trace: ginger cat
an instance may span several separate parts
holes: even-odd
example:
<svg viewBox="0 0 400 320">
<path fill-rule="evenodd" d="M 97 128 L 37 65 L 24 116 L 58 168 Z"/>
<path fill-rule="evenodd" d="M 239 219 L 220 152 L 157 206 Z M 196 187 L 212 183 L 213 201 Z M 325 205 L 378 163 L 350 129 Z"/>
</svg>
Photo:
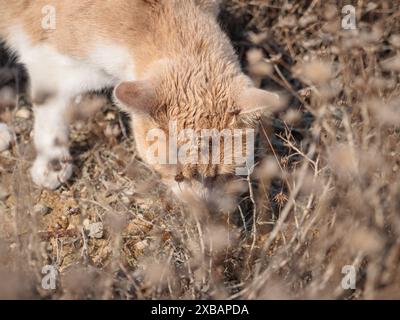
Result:
<svg viewBox="0 0 400 320">
<path fill-rule="evenodd" d="M 114 101 L 131 115 L 133 132 L 139 154 L 144 161 L 148 161 L 175 193 L 188 192 L 200 199 L 208 199 L 215 191 L 219 182 L 232 174 L 236 166 L 243 165 L 243 161 L 227 163 L 152 163 L 148 157 L 148 151 L 151 146 L 147 133 L 153 129 L 162 129 L 168 134 L 171 121 L 175 121 L 178 130 L 189 129 L 198 132 L 205 128 L 219 131 L 246 128 L 257 129 L 257 116 L 266 110 L 273 110 L 281 101 L 277 94 L 255 88 L 249 78 L 243 73 L 230 41 L 220 28 L 217 21 L 218 0 L 72 0 L 68 1 L 36 0 L 0 0 L 0 36 L 11 50 L 16 52 L 20 60 L 27 68 L 31 81 L 30 87 L 35 116 L 34 141 L 37 152 L 37 157 L 31 169 L 32 180 L 39 186 L 55 189 L 72 176 L 72 161 L 68 147 L 68 124 L 65 118 L 67 109 L 74 98 L 83 93 L 108 87 L 114 87 Z M 158 153 L 166 152 L 167 146 Z"/>
</svg>

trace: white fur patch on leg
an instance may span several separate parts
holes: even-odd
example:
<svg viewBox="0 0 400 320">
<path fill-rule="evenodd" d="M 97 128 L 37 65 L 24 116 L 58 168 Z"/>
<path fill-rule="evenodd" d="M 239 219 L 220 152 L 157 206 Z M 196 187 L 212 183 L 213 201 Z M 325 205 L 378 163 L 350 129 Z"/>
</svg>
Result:
<svg viewBox="0 0 400 320">
<path fill-rule="evenodd" d="M 54 99 L 49 99 L 42 105 L 34 107 L 35 120 L 34 133 L 34 141 L 37 153 L 37 157 L 31 170 L 31 174 L 34 182 L 38 185 L 50 189 L 56 189 L 62 184 L 68 181 L 73 172 L 73 168 L 68 146 L 68 134 L 69 136 L 68 124 L 65 118 L 65 112 L 70 100 L 62 97 L 57 97 Z"/>
</svg>

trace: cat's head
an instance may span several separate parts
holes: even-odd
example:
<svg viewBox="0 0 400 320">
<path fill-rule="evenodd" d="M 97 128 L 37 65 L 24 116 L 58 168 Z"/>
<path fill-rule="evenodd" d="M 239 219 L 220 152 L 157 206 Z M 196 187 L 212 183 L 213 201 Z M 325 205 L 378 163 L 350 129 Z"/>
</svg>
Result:
<svg viewBox="0 0 400 320">
<path fill-rule="evenodd" d="M 253 164 L 255 135 L 260 115 L 266 112 L 274 112 L 283 104 L 278 94 L 255 88 L 248 77 L 239 72 L 226 70 L 214 71 L 191 65 L 168 64 L 145 80 L 120 83 L 115 90 L 115 98 L 132 116 L 132 125 L 139 155 L 159 173 L 163 182 L 181 199 L 194 198 L 199 200 L 214 201 L 215 196 L 220 197 L 224 185 L 236 176 L 245 175 L 252 170 Z"/>
</svg>

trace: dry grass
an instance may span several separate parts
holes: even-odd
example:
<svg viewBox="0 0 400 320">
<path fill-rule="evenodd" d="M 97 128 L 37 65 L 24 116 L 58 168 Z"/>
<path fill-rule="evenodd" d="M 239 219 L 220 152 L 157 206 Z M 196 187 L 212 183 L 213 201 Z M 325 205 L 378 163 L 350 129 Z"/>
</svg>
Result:
<svg viewBox="0 0 400 320">
<path fill-rule="evenodd" d="M 303 1 L 225 0 L 221 17 L 223 25 L 231 37 L 246 69 L 260 86 L 287 92 L 290 108 L 273 120 L 272 135 L 264 120 L 259 140 L 260 152 L 259 165 L 254 175 L 242 182 L 248 189 L 237 206 L 226 200 L 218 213 L 209 214 L 199 206 L 185 208 L 173 200 L 150 170 L 135 157 L 135 149 L 125 125 L 125 118 L 101 95 L 88 96 L 81 103 L 89 111 L 78 115 L 81 120 L 74 124 L 71 140 L 77 170 L 71 183 L 54 192 L 37 190 L 26 174 L 34 155 L 30 133 L 32 121 L 29 104 L 22 95 L 16 107 L 14 96 L 8 88 L 15 88 L 15 66 L 8 64 L 0 52 L 0 78 L 0 122 L 5 122 L 16 132 L 16 140 L 11 149 L 0 154 L 0 298 L 98 298 L 102 299 L 197 298 L 228 299 L 303 298 L 359 299 L 400 298 L 400 108 L 400 8 L 393 0 L 358 1 L 358 31 L 345 31 L 340 28 L 342 1 Z M 60 275 L 56 291 L 48 291 L 41 288 L 41 268 L 48 263 L 56 266 Z M 344 265 L 353 265 L 357 272 L 356 290 L 343 290 L 341 284 Z M 19 77 L 18 91 L 23 91 L 24 80 Z"/>
</svg>

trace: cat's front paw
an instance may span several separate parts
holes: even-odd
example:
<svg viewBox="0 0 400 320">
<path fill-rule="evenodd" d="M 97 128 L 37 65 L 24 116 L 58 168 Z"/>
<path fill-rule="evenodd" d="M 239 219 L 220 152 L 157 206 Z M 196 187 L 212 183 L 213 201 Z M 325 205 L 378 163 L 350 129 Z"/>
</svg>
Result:
<svg viewBox="0 0 400 320">
<path fill-rule="evenodd" d="M 36 159 L 31 169 L 31 174 L 33 182 L 38 186 L 53 190 L 57 189 L 60 186 L 68 181 L 72 175 L 73 171 L 73 167 L 72 162 L 70 157 L 66 157 L 60 160 L 55 160 L 49 161 L 45 159 L 40 158 Z"/>
</svg>

